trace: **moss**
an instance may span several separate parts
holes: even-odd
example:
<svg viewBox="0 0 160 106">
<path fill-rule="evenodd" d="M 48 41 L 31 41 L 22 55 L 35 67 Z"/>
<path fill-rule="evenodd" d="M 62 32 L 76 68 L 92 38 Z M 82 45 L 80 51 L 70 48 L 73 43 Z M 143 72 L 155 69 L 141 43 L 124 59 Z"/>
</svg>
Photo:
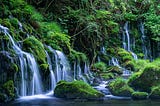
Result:
<svg viewBox="0 0 160 106">
<path fill-rule="evenodd" d="M 0 102 L 6 102 L 7 98 L 7 96 L 5 94 L 1 93 L 0 94 Z"/>
<path fill-rule="evenodd" d="M 132 99 L 137 100 L 141 100 L 149 98 L 148 97 L 148 93 L 144 92 L 133 92 L 132 95 Z"/>
<path fill-rule="evenodd" d="M 7 81 L 7 82 L 3 84 L 2 88 L 4 89 L 6 93 L 9 97 L 14 98 L 15 96 L 14 92 L 15 94 L 14 90 L 14 84 L 12 80 L 11 80 Z"/>
<path fill-rule="evenodd" d="M 103 80 L 109 80 L 115 78 L 115 75 L 112 73 L 101 73 L 100 75 Z"/>
<path fill-rule="evenodd" d="M 109 83 L 109 88 L 112 94 L 118 96 L 123 96 L 130 97 L 131 95 L 134 91 L 131 87 L 128 86 L 126 80 L 125 80 L 121 78 L 118 78 L 114 80 Z"/>
<path fill-rule="evenodd" d="M 105 72 L 107 68 L 106 69 L 106 64 L 102 62 L 98 62 L 96 63 L 91 67 L 95 70 L 97 71 L 95 72 Z"/>
<path fill-rule="evenodd" d="M 48 45 L 52 46 L 52 48 L 60 50 L 64 50 L 62 51 L 66 54 L 69 54 L 71 49 L 70 44 L 70 37 L 67 35 L 62 33 L 52 32 L 48 32 L 47 36 L 43 39 L 46 40 L 44 42 Z"/>
<path fill-rule="evenodd" d="M 154 86 L 158 85 L 160 82 L 160 67 L 158 67 L 154 65 L 149 65 L 145 67 L 143 71 L 139 74 L 135 76 L 135 75 L 131 77 L 129 81 L 129 85 L 133 87 L 135 89 L 141 91 L 149 92 L 151 91 L 151 87 Z"/>
<path fill-rule="evenodd" d="M 49 65 L 47 64 L 41 64 L 40 67 L 40 69 L 44 72 L 48 71 L 49 69 Z"/>
<path fill-rule="evenodd" d="M 126 69 L 133 71 L 135 71 L 135 63 L 132 61 L 128 61 L 123 64 Z"/>
<path fill-rule="evenodd" d="M 39 63 L 46 63 L 46 56 L 43 44 L 37 39 L 34 37 L 33 36 L 26 38 L 23 42 L 23 48 L 27 51 L 33 53 Z"/>
<path fill-rule="evenodd" d="M 119 75 L 123 74 L 122 70 L 123 71 L 121 68 L 120 68 L 116 66 L 110 66 L 112 67 L 107 68 L 107 72 L 115 73 Z"/>
<path fill-rule="evenodd" d="M 124 62 L 133 60 L 133 57 L 130 55 L 126 55 L 122 57 L 122 61 Z"/>
<path fill-rule="evenodd" d="M 58 83 L 54 91 L 54 95 L 57 97 L 61 98 L 76 99 L 98 99 L 102 97 L 104 97 L 104 95 L 98 91 L 94 89 L 89 85 L 86 83 L 82 81 L 76 81 L 70 82 L 62 81 Z"/>
<path fill-rule="evenodd" d="M 150 92 L 149 98 L 154 99 L 160 99 L 160 86 L 153 86 L 151 89 L 151 94 Z"/>
<path fill-rule="evenodd" d="M 84 53 L 75 51 L 76 50 L 71 49 L 71 51 L 69 55 L 68 55 L 70 62 L 74 63 L 75 61 L 82 62 L 86 62 L 87 61 L 87 57 Z"/>
<path fill-rule="evenodd" d="M 19 70 L 18 66 L 16 65 L 18 64 L 12 63 L 11 66 L 11 70 L 15 71 L 13 72 L 18 72 Z"/>
<path fill-rule="evenodd" d="M 18 25 L 18 19 L 16 18 L 11 18 L 10 21 L 10 23 L 16 28 L 20 27 Z"/>
<path fill-rule="evenodd" d="M 124 18 L 129 21 L 136 21 L 137 19 L 137 15 L 134 14 L 130 12 L 131 13 L 125 13 Z"/>
<path fill-rule="evenodd" d="M 44 33 L 46 33 L 50 31 L 61 33 L 62 33 L 61 27 L 57 24 L 59 23 L 53 22 L 39 22 L 41 29 Z M 45 36 L 45 35 L 44 34 L 44 36 Z"/>
</svg>

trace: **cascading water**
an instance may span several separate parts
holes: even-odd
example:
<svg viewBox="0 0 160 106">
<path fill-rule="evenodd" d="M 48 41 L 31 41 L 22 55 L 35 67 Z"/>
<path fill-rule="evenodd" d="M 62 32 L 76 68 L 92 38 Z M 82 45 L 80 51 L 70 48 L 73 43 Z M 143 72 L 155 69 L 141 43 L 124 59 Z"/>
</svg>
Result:
<svg viewBox="0 0 160 106">
<path fill-rule="evenodd" d="M 42 84 L 40 75 L 39 71 L 38 66 L 34 57 L 32 54 L 22 51 L 21 49 L 16 43 L 13 39 L 11 35 L 9 34 L 9 30 L 8 28 L 1 25 L 0 26 L 0 32 L 4 33 L 10 40 L 12 45 L 13 50 L 14 50 L 18 57 L 20 62 L 21 77 L 21 81 L 20 82 L 19 81 L 17 86 L 18 90 L 20 96 L 26 96 L 30 95 L 41 94 L 42 92 Z"/>
<path fill-rule="evenodd" d="M 123 34 L 123 39 L 122 37 L 123 43 L 123 48 L 128 51 L 131 52 L 132 55 L 135 60 L 139 59 L 138 58 L 137 56 L 133 51 L 132 53 L 131 47 L 130 34 L 129 36 L 128 25 L 130 23 L 126 22 L 124 26 L 125 33 L 124 31 Z"/>
<path fill-rule="evenodd" d="M 84 69 L 84 73 L 90 81 L 94 78 L 92 72 L 90 70 L 89 63 L 88 65 L 86 61 L 85 63 Z"/>
<path fill-rule="evenodd" d="M 152 60 L 152 56 L 151 56 L 151 48 L 150 48 L 150 42 L 149 43 L 147 42 L 147 38 L 145 34 L 145 30 L 144 30 L 144 23 L 143 22 L 140 22 L 140 25 L 139 28 L 141 33 L 142 49 L 144 55 L 144 59 L 149 59 Z M 148 44 L 146 45 L 146 43 Z M 147 46 L 148 45 L 148 46 Z"/>
<path fill-rule="evenodd" d="M 61 51 L 55 50 L 49 46 L 48 45 L 48 49 L 52 52 L 52 62 L 51 63 L 55 65 L 55 71 L 53 71 L 57 74 L 55 74 L 56 78 L 56 82 L 61 81 L 59 80 L 63 80 L 70 81 L 71 80 L 70 77 L 71 79 L 70 75 L 70 71 L 71 69 L 68 61 L 66 57 Z M 52 66 L 53 68 L 53 65 Z"/>
<path fill-rule="evenodd" d="M 113 57 L 112 58 L 109 62 L 109 66 L 110 65 L 116 66 L 123 70 L 123 72 L 122 76 L 127 77 L 131 75 L 131 71 L 128 70 L 120 66 L 120 65 L 117 58 Z"/>
<path fill-rule="evenodd" d="M 75 79 L 73 80 L 82 80 L 87 83 L 88 82 L 86 78 L 83 76 L 81 67 L 79 62 L 75 62 L 74 65 L 74 77 Z"/>
<path fill-rule="evenodd" d="M 47 51 L 44 52 L 46 52 L 47 60 L 49 66 L 50 74 L 50 86 L 49 90 L 53 91 L 53 90 L 56 86 L 56 81 L 55 74 L 54 73 L 52 64 L 51 59 Z"/>
</svg>

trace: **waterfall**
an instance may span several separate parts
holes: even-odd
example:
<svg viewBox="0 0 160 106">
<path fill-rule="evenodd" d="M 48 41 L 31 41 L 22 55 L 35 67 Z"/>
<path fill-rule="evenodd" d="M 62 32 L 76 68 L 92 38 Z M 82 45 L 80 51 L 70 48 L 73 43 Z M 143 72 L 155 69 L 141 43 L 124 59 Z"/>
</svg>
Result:
<svg viewBox="0 0 160 106">
<path fill-rule="evenodd" d="M 56 81 L 55 74 L 54 73 L 52 64 L 51 59 L 47 51 L 44 52 L 46 52 L 47 60 L 49 66 L 50 74 L 50 86 L 49 90 L 53 91 L 52 90 L 56 87 Z"/>
<path fill-rule="evenodd" d="M 56 82 L 60 82 L 58 81 L 63 80 L 70 81 L 71 80 L 70 77 L 71 79 L 70 75 L 71 77 L 70 72 L 71 69 L 69 63 L 66 57 L 61 51 L 55 50 L 49 46 L 47 46 L 48 48 L 52 53 L 52 61 L 55 66 L 55 71 L 53 71 L 57 74 L 55 74 L 56 78 Z"/>
<path fill-rule="evenodd" d="M 9 34 L 9 30 L 8 28 L 1 25 L 0 26 L 0 32 L 2 32 L 7 36 L 8 36 L 11 42 L 13 50 L 14 50 L 18 57 L 20 62 L 21 78 L 21 80 L 18 85 L 19 86 L 20 83 L 20 87 L 18 87 L 18 90 L 20 96 L 26 96 L 30 95 L 41 94 L 42 92 L 42 84 L 40 75 L 39 71 L 38 66 L 34 57 L 32 54 L 22 51 L 21 49 L 13 39 L 11 35 Z"/>
<path fill-rule="evenodd" d="M 131 71 L 124 68 L 120 66 L 120 65 L 117 58 L 113 57 L 112 58 L 109 62 L 109 65 L 111 65 L 119 67 L 121 70 L 122 68 L 123 73 L 122 76 L 127 77 L 125 76 L 129 76 L 133 73 Z"/>
<path fill-rule="evenodd" d="M 128 51 L 131 52 L 132 55 L 135 60 L 139 59 L 138 58 L 137 56 L 133 51 L 132 53 L 131 47 L 130 34 L 129 36 L 128 25 L 130 23 L 126 22 L 124 26 L 125 33 L 124 31 L 123 34 L 123 39 L 122 37 L 123 43 L 123 48 Z"/>
<path fill-rule="evenodd" d="M 83 76 L 81 67 L 79 62 L 75 62 L 74 65 L 74 73 L 75 79 L 80 80 L 82 80 L 87 83 L 88 82 L 86 78 Z"/>
<path fill-rule="evenodd" d="M 152 60 L 151 51 L 150 42 L 147 42 L 147 38 L 145 34 L 144 25 L 144 23 L 142 22 L 140 22 L 140 26 L 139 27 L 141 34 L 142 47 L 142 51 L 144 55 L 144 59 L 148 59 Z M 149 46 L 147 48 L 147 46 L 148 44 Z M 146 45 L 146 44 L 147 44 L 147 45 Z"/>
</svg>

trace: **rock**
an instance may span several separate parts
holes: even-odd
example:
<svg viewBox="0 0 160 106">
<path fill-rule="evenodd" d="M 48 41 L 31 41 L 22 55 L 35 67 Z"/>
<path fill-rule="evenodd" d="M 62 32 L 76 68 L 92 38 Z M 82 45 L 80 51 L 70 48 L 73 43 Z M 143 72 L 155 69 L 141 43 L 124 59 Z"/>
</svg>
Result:
<svg viewBox="0 0 160 106">
<path fill-rule="evenodd" d="M 132 88 L 128 86 L 126 80 L 122 79 L 123 78 L 118 78 L 114 80 L 109 83 L 109 87 L 108 85 L 110 91 L 113 95 L 118 96 L 130 97 L 131 95 L 134 91 Z"/>
<path fill-rule="evenodd" d="M 144 70 L 135 74 L 130 77 L 129 82 L 128 82 L 130 86 L 139 91 L 146 92 L 150 93 L 149 92 L 151 91 L 151 87 L 156 86 L 160 83 L 160 67 L 153 65 L 149 65 L 151 66 L 146 66 L 148 67 L 144 68 Z"/>
<path fill-rule="evenodd" d="M 104 95 L 98 91 L 94 89 L 89 85 L 86 83 L 82 81 L 75 81 L 71 82 L 62 81 L 58 82 L 58 83 L 54 91 L 54 95 L 57 97 L 61 98 L 74 99 L 99 99 L 103 97 L 104 97 Z"/>
<path fill-rule="evenodd" d="M 148 93 L 144 92 L 133 92 L 132 95 L 132 99 L 137 100 L 143 100 L 148 98 Z"/>
<path fill-rule="evenodd" d="M 151 94 L 150 92 L 149 98 L 152 99 L 160 99 L 160 86 L 155 86 L 157 87 L 152 87 Z"/>
</svg>

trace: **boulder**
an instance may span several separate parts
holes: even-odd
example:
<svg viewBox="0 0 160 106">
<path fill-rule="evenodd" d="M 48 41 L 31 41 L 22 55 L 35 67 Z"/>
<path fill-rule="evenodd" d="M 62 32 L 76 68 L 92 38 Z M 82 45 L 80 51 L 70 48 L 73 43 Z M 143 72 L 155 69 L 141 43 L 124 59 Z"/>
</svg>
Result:
<svg viewBox="0 0 160 106">
<path fill-rule="evenodd" d="M 54 91 L 54 94 L 56 97 L 70 99 L 99 99 L 103 97 L 104 97 L 104 95 L 98 91 L 94 89 L 89 85 L 86 83 L 82 81 L 75 81 L 71 82 L 62 81 L 58 82 L 58 83 Z"/>
</svg>

